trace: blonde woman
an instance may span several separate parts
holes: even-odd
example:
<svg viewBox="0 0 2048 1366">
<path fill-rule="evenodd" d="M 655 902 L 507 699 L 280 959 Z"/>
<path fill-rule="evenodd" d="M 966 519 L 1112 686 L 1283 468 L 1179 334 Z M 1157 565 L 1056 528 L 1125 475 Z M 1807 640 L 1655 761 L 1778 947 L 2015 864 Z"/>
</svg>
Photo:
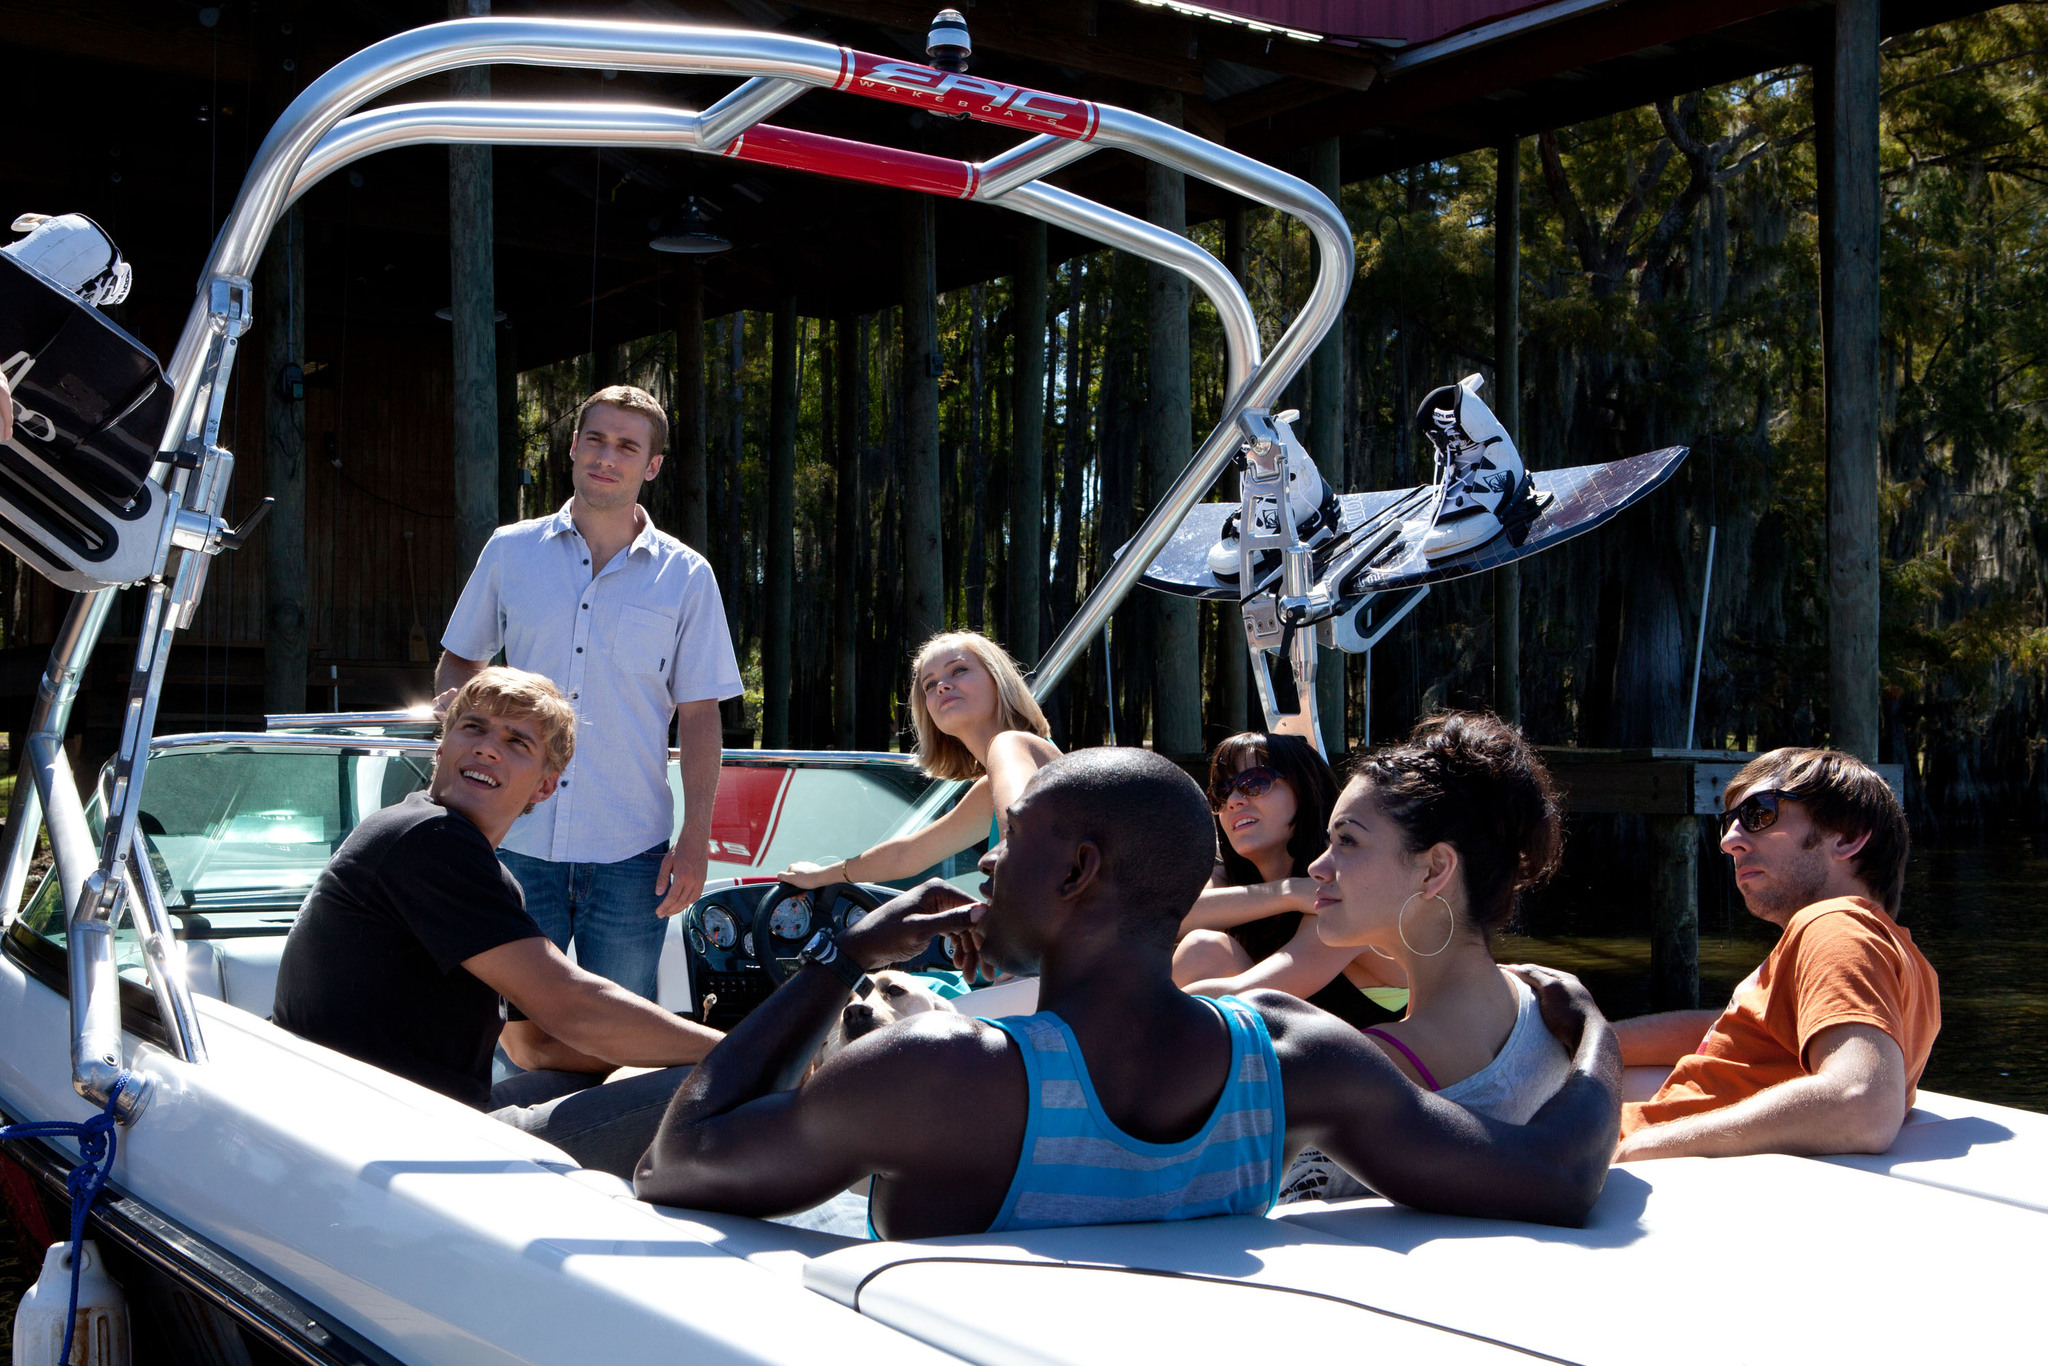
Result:
<svg viewBox="0 0 2048 1366">
<path fill-rule="evenodd" d="M 828 864 L 796 862 L 777 875 L 783 881 L 808 890 L 842 881 L 887 882 L 909 877 L 986 839 L 992 844 L 1002 837 L 1004 814 L 1037 769 L 1062 753 L 1047 737 L 1050 728 L 1013 658 L 980 633 L 955 632 L 935 635 L 918 650 L 913 668 L 911 695 L 919 767 L 933 779 L 972 780 L 972 786 L 948 813 L 919 830 L 885 841 L 856 855 Z"/>
</svg>

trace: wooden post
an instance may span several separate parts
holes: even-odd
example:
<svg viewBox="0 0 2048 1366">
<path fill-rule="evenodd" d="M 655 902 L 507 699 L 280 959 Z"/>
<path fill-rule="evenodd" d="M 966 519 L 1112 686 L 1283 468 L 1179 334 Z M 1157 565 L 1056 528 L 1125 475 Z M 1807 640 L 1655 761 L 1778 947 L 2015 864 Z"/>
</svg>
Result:
<svg viewBox="0 0 2048 1366">
<path fill-rule="evenodd" d="M 1494 222 L 1494 328 L 1496 363 L 1492 408 L 1512 440 L 1519 442 L 1519 309 L 1520 263 L 1519 139 L 1509 138 L 1497 147 L 1497 177 Z M 1495 713 L 1510 724 L 1520 724 L 1520 598 L 1519 565 L 1511 563 L 1493 571 Z"/>
<path fill-rule="evenodd" d="M 288 362 L 303 364 L 306 309 L 303 217 L 294 208 L 279 226 L 262 261 L 258 299 L 265 318 L 262 380 L 265 384 L 265 490 L 276 502 L 264 531 L 265 579 L 265 658 L 264 711 L 271 714 L 305 712 L 309 638 L 306 544 L 305 401 L 287 398 L 277 381 Z"/>
<path fill-rule="evenodd" d="M 1653 1010 L 1692 1009 L 1699 1005 L 1698 956 L 1698 859 L 1700 818 L 1695 815 L 1654 815 L 1645 818 L 1650 828 L 1656 872 L 1653 894 L 1651 949 L 1651 1006 Z"/>
<path fill-rule="evenodd" d="M 1874 764 L 1878 757 L 1880 699 L 1879 676 L 1879 298 L 1880 194 L 1878 161 L 1880 0 L 1837 0 L 1831 60 L 1816 64 L 1815 91 L 1819 162 L 1823 292 L 1823 339 L 1827 443 L 1830 739 L 1834 746 Z"/>
<path fill-rule="evenodd" d="M 741 502 L 745 420 L 744 359 L 746 312 L 736 310 L 729 319 L 726 385 L 726 456 L 721 469 L 723 523 L 719 547 L 720 580 L 728 621 L 737 652 L 745 656 L 741 589 L 743 516 Z M 740 699 L 731 699 L 736 710 Z"/>
<path fill-rule="evenodd" d="M 1310 357 L 1307 368 L 1308 447 L 1324 480 L 1339 492 L 1347 488 L 1350 477 L 1344 451 L 1343 320 L 1340 314 Z M 1316 691 L 1326 752 L 1334 760 L 1345 748 L 1348 654 L 1329 649 L 1320 653 Z M 1309 182 L 1340 206 L 1342 190 L 1340 144 L 1334 137 L 1309 146 Z"/>
<path fill-rule="evenodd" d="M 789 715 L 792 668 L 793 593 L 795 573 L 795 449 L 797 410 L 797 322 L 795 298 L 786 296 L 773 314 L 766 545 L 763 574 L 766 593 L 761 651 L 763 696 L 762 709 L 763 746 L 784 749 L 789 745 Z"/>
<path fill-rule="evenodd" d="M 1226 733 L 1236 733 L 1255 723 L 1250 720 L 1249 656 L 1239 604 L 1227 601 L 1213 605 L 1217 615 L 1217 654 L 1215 696 L 1215 710 Z M 1246 280 L 1246 250 L 1248 219 L 1245 201 L 1234 199 L 1224 215 L 1224 265 L 1242 285 Z M 1238 493 L 1233 480 L 1226 480 L 1226 497 Z M 1256 724 L 1263 727 L 1263 717 Z"/>
<path fill-rule="evenodd" d="M 837 456 L 834 541 L 833 698 L 833 745 L 850 750 L 856 743 L 859 618 L 858 602 L 860 510 L 864 504 L 860 487 L 861 449 L 865 439 L 865 411 L 854 397 L 860 381 L 856 362 L 861 333 L 854 317 L 842 317 L 834 323 L 836 451 Z"/>
<path fill-rule="evenodd" d="M 702 555 L 710 552 L 706 441 L 707 437 L 702 265 L 686 258 L 679 268 L 681 299 L 677 324 L 677 372 L 674 388 L 674 409 L 668 460 L 678 521 L 673 533 Z"/>
<path fill-rule="evenodd" d="M 1148 270 L 1148 369 L 1146 418 L 1147 512 L 1162 501 L 1193 453 L 1189 323 L 1190 300 L 1187 279 L 1177 271 L 1153 263 Z M 1154 628 L 1153 749 L 1165 755 L 1186 755 L 1201 749 L 1201 679 L 1196 605 L 1190 598 L 1153 594 L 1148 605 Z M 1185 175 L 1148 160 L 1145 171 L 1146 217 L 1154 224 L 1184 235 L 1186 228 Z M 1182 96 L 1173 94 L 1156 97 L 1149 113 L 1177 126 L 1183 117 Z"/>
<path fill-rule="evenodd" d="M 1018 255 L 1013 284 L 1014 345 L 1012 410 L 1014 427 L 1008 475 L 1010 533 L 1007 583 L 1009 651 L 1029 667 L 1039 654 L 1040 590 L 1045 561 L 1042 534 L 1044 473 L 1043 444 L 1047 308 L 1047 237 L 1044 223 L 1028 218 L 1020 226 Z"/>
<path fill-rule="evenodd" d="M 906 195 L 902 266 L 903 307 L 902 338 L 902 402 L 904 410 L 903 528 L 905 640 L 913 649 L 944 627 L 944 586 L 941 535 L 939 433 L 936 378 L 937 334 L 933 220 L 930 200 L 921 194 Z"/>
<path fill-rule="evenodd" d="M 746 312 L 737 310 L 728 317 L 727 343 L 722 382 L 725 398 L 725 457 L 719 466 L 720 522 L 716 553 L 713 557 L 731 641 L 740 660 L 746 658 L 746 632 L 742 576 L 741 494 L 745 410 L 743 377 Z M 721 703 L 722 724 L 731 731 L 745 732 L 745 698 L 736 696 Z M 737 734 L 732 742 L 742 742 Z"/>
<path fill-rule="evenodd" d="M 498 523 L 499 474 L 492 150 L 487 144 L 449 147 L 449 188 L 453 356 L 455 551 L 457 574 L 466 577 Z M 456 99 L 489 99 L 490 83 L 488 67 L 464 67 L 451 74 L 451 89 Z M 489 15 L 490 0 L 450 0 L 450 17 Z"/>
</svg>

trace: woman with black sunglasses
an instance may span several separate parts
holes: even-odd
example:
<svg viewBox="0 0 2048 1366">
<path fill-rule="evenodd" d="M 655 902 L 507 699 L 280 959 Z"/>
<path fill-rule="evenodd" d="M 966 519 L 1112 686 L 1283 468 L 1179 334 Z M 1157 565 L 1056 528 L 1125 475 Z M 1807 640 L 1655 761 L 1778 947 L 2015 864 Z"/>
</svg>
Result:
<svg viewBox="0 0 2048 1366">
<path fill-rule="evenodd" d="M 1209 888 L 1184 920 L 1174 962 L 1175 982 L 1199 994 L 1220 995 L 1267 987 L 1298 996 L 1362 1028 L 1396 1019 L 1406 1005 L 1405 980 L 1393 964 L 1368 952 L 1333 948 L 1318 939 L 1311 916 L 1317 890 L 1307 868 L 1327 847 L 1326 823 L 1338 791 L 1329 766 L 1307 741 L 1291 736 L 1249 731 L 1223 740 L 1212 757 L 1209 794 L 1217 819 L 1219 860 Z"/>
</svg>

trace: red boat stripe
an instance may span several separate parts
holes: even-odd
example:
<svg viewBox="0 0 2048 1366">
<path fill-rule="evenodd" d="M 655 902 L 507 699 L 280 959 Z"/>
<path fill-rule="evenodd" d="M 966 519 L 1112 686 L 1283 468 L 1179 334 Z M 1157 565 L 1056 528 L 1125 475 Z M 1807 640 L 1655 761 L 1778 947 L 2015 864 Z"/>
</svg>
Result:
<svg viewBox="0 0 2048 1366">
<path fill-rule="evenodd" d="M 746 161 L 823 174 L 839 178 L 960 198 L 970 198 L 979 175 L 975 167 L 962 161 L 768 125 L 758 125 L 726 147 L 723 155 Z"/>
</svg>

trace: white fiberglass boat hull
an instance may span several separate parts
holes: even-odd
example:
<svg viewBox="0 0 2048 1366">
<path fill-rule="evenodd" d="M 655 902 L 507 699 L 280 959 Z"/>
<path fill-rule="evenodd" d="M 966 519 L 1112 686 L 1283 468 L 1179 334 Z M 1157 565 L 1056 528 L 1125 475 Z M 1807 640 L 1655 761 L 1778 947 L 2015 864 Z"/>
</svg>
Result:
<svg viewBox="0 0 2048 1366">
<path fill-rule="evenodd" d="M 595 1359 L 781 1363 L 939 1361 L 941 1357 L 721 1248 L 719 1229 L 639 1203 L 616 1177 L 577 1169 L 561 1151 L 460 1104 L 297 1038 L 230 1005 L 199 1000 L 213 1061 L 193 1068 L 127 1036 L 131 1066 L 139 1056 L 163 1079 L 142 1122 L 122 1133 L 110 1185 L 231 1255 L 373 1345 L 410 1364 L 580 1363 Z M 0 955 L 0 1107 L 13 1117 L 84 1119 L 92 1111 L 70 1086 L 67 1002 Z"/>
<path fill-rule="evenodd" d="M 1378 1349 L 1428 1363 L 1539 1357 L 1584 1363 L 1885 1361 L 2006 1358 L 2033 1334 L 2032 1293 L 2048 1223 L 2048 1116 L 1927 1094 L 1891 1153 L 1880 1157 L 1684 1159 L 1618 1167 L 1584 1230 L 1431 1215 L 1373 1200 L 1292 1206 L 1274 1218 L 1084 1228 L 903 1243 L 861 1243 L 747 1219 L 649 1208 L 608 1175 L 578 1170 L 556 1149 L 437 1095 L 298 1039 L 234 1007 L 201 1001 L 214 1060 L 196 1069 L 128 1041 L 165 1080 L 143 1122 L 124 1134 L 113 1185 L 312 1306 L 331 1325 L 406 1363 L 578 1363 L 600 1358 L 737 1362 L 1085 1363 Z M 0 1106 L 15 1116 L 84 1118 L 63 1060 L 68 1017 L 62 997 L 0 957 Z M 1883 1304 L 1886 1283 L 1911 1294 Z"/>
</svg>

